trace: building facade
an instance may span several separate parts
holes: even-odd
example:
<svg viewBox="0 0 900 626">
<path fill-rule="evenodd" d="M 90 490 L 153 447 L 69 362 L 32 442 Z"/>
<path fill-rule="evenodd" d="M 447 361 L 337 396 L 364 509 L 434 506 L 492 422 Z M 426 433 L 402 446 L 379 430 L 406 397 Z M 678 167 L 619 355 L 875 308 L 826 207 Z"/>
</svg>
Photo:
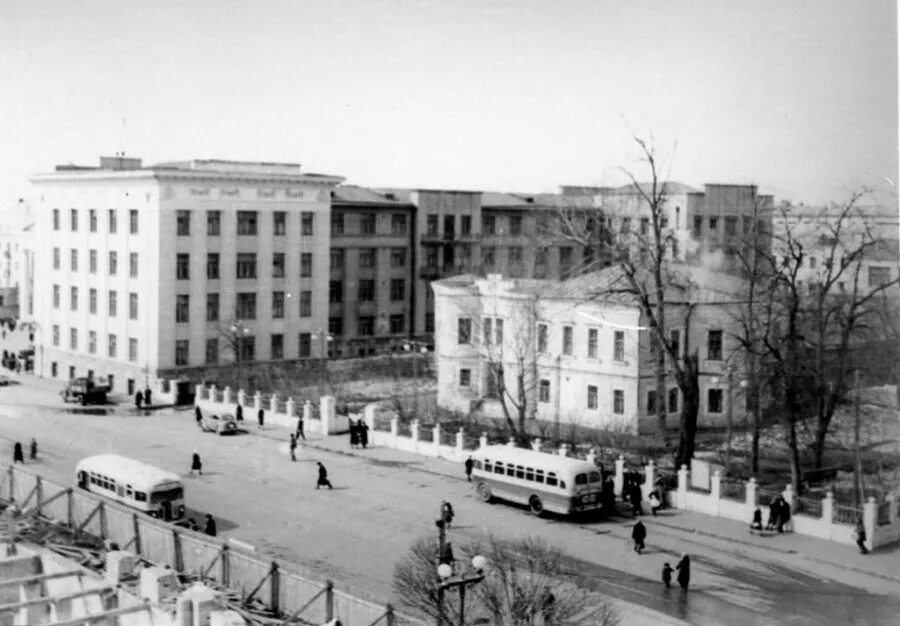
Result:
<svg viewBox="0 0 900 626">
<path fill-rule="evenodd" d="M 114 390 L 129 391 L 155 376 L 176 377 L 197 368 L 242 361 L 273 361 L 317 356 L 318 346 L 312 335 L 328 326 L 328 271 L 330 191 L 342 180 L 338 177 L 301 173 L 299 165 L 195 160 L 142 168 L 140 159 L 102 158 L 98 168 L 64 167 L 33 179 L 40 201 L 36 213 L 36 314 L 43 375 L 62 377 L 94 375 L 112 378 Z"/>
<path fill-rule="evenodd" d="M 21 321 L 31 321 L 34 314 L 34 218 L 30 205 L 21 198 L 14 207 L 0 214 L 0 317 L 15 319 Z"/>
</svg>

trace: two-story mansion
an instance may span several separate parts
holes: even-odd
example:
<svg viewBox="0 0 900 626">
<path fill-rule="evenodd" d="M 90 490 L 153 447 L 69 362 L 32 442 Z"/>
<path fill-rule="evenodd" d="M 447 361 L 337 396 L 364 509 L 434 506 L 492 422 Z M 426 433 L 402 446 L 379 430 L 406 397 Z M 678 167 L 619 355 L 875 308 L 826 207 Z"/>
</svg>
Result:
<svg viewBox="0 0 900 626">
<path fill-rule="evenodd" d="M 463 275 L 434 282 L 439 406 L 464 413 L 476 409 L 490 416 L 503 417 L 498 376 L 502 376 L 507 393 L 507 408 L 515 420 L 520 406 L 525 406 L 526 418 L 643 433 L 656 427 L 656 375 L 647 320 L 632 295 L 620 291 L 626 280 L 620 268 L 615 266 L 560 282 Z M 727 373 L 737 343 L 729 330 L 736 323 L 735 308 L 741 284 L 735 278 L 696 268 L 684 267 L 685 287 L 671 286 L 667 294 L 667 323 L 674 340 L 699 357 L 700 424 L 719 421 L 731 408 L 743 407 L 741 376 Z M 681 394 L 670 376 L 665 401 L 673 426 L 681 407 Z"/>
</svg>

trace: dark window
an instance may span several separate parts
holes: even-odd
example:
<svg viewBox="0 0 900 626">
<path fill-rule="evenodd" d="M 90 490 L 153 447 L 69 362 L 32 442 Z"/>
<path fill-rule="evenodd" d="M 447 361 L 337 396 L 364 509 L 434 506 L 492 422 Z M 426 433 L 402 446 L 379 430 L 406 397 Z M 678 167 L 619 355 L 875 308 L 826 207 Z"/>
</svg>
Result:
<svg viewBox="0 0 900 626">
<path fill-rule="evenodd" d="M 78 249 L 71 249 L 70 254 L 70 267 L 71 271 L 76 272 L 78 271 Z"/>
<path fill-rule="evenodd" d="M 60 261 L 61 257 L 60 250 L 58 247 L 53 247 L 53 269 L 60 270 Z"/>
<path fill-rule="evenodd" d="M 240 347 L 241 359 L 247 361 L 252 361 L 255 357 L 255 337 L 250 336 L 248 337 L 243 337 L 240 343 Z"/>
<path fill-rule="evenodd" d="M 375 293 L 375 280 L 363 279 L 358 282 L 358 301 L 362 302 L 373 301 Z"/>
<path fill-rule="evenodd" d="M 60 212 L 58 208 L 53 208 L 53 230 L 57 231 L 60 230 Z"/>
<path fill-rule="evenodd" d="M 647 398 L 646 411 L 649 416 L 656 413 L 656 390 L 648 390 L 647 394 Z"/>
<path fill-rule="evenodd" d="M 77 232 L 78 228 L 78 210 L 73 208 L 74 209 L 70 209 L 70 230 L 73 232 Z"/>
<path fill-rule="evenodd" d="M 206 363 L 211 364 L 217 363 L 218 361 L 219 344 L 218 339 L 214 338 L 210 339 L 207 339 L 206 343 L 205 356 Z"/>
<path fill-rule="evenodd" d="M 300 358 L 310 357 L 311 353 L 311 333 L 300 333 L 298 345 L 299 345 L 298 352 Z"/>
<path fill-rule="evenodd" d="M 272 319 L 279 319 L 284 318 L 284 309 L 285 295 L 283 291 L 274 291 L 272 295 Z"/>
<path fill-rule="evenodd" d="M 597 386 L 592 385 L 588 385 L 587 390 L 587 409 L 598 409 L 598 390 Z"/>
<path fill-rule="evenodd" d="M 343 235 L 344 231 L 344 215 L 341 213 L 332 213 L 331 218 L 331 236 L 339 236 Z"/>
<path fill-rule="evenodd" d="M 236 268 L 236 275 L 238 279 L 257 278 L 256 265 L 256 255 L 252 253 L 240 253 L 237 255 Z"/>
<path fill-rule="evenodd" d="M 668 392 L 668 413 L 673 414 L 678 413 L 678 397 L 679 393 L 677 388 L 671 388 Z"/>
<path fill-rule="evenodd" d="M 538 398 L 539 402 L 546 403 L 550 402 L 550 381 L 546 379 L 541 379 L 539 385 L 539 396 Z"/>
<path fill-rule="evenodd" d="M 220 275 L 219 264 L 219 253 L 207 253 L 207 264 L 206 271 L 208 279 L 219 279 Z"/>
<path fill-rule="evenodd" d="M 117 292 L 114 290 L 110 290 L 108 293 L 108 315 L 111 317 L 117 317 Z"/>
<path fill-rule="evenodd" d="M 482 262 L 484 271 L 490 271 L 494 269 L 495 263 L 495 247 L 484 247 L 482 251 Z"/>
<path fill-rule="evenodd" d="M 253 236 L 257 235 L 257 213 L 254 211 L 237 211 L 237 234 L 240 235 Z"/>
<path fill-rule="evenodd" d="M 314 214 L 307 212 L 301 212 L 301 236 L 312 236 L 314 233 Z"/>
<path fill-rule="evenodd" d="M 717 234 L 718 218 L 716 217 L 710 217 L 708 221 L 709 225 L 709 231 L 713 234 Z"/>
<path fill-rule="evenodd" d="M 208 293 L 206 303 L 206 317 L 207 321 L 217 321 L 219 318 L 219 293 Z"/>
<path fill-rule="evenodd" d="M 670 341 L 674 354 L 680 355 L 680 330 L 670 330 Z"/>
<path fill-rule="evenodd" d="M 390 315 L 389 321 L 391 334 L 400 334 L 405 332 L 405 315 L 401 313 L 402 314 L 394 314 Z"/>
<path fill-rule="evenodd" d="M 374 317 L 370 316 L 360 316 L 358 319 L 358 334 L 361 336 L 370 336 L 374 334 Z"/>
<path fill-rule="evenodd" d="M 331 271 L 342 271 L 344 266 L 344 248 L 331 248 L 330 253 L 330 267 Z"/>
<path fill-rule="evenodd" d="M 587 354 L 588 358 L 597 358 L 598 352 L 598 330 L 595 328 L 589 328 L 588 331 L 588 335 Z"/>
<path fill-rule="evenodd" d="M 406 267 L 406 252 L 407 252 L 405 248 L 391 248 L 391 267 Z"/>
<path fill-rule="evenodd" d="M 207 236 L 219 236 L 221 227 L 221 212 L 217 210 L 207 211 Z"/>
<path fill-rule="evenodd" d="M 108 358 L 117 358 L 117 335 L 113 334 L 108 334 Z"/>
<path fill-rule="evenodd" d="M 132 251 L 129 255 L 130 278 L 138 278 L 138 269 L 139 265 L 138 258 L 138 253 Z"/>
<path fill-rule="evenodd" d="M 547 352 L 548 346 L 548 324 L 538 324 L 537 331 L 538 329 L 537 346 L 538 352 Z"/>
<path fill-rule="evenodd" d="M 371 268 L 375 266 L 375 260 L 376 252 L 375 248 L 361 248 L 359 251 L 359 266 L 362 268 Z"/>
<path fill-rule="evenodd" d="M 274 360 L 279 360 L 284 358 L 284 338 L 282 334 L 272 334 L 270 338 L 270 358 Z"/>
<path fill-rule="evenodd" d="M 867 278 L 868 282 L 868 287 L 871 289 L 878 288 L 891 282 L 891 268 L 884 266 L 870 266 L 868 269 L 868 274 Z"/>
<path fill-rule="evenodd" d="M 624 361 L 624 331 L 614 331 L 614 355 L 613 357 L 615 361 Z"/>
<path fill-rule="evenodd" d="M 737 231 L 737 217 L 733 216 L 726 216 L 724 219 L 724 225 L 725 235 L 728 237 L 732 237 L 736 235 Z"/>
<path fill-rule="evenodd" d="M 70 289 L 70 309 L 73 311 L 77 311 L 78 307 L 78 287 L 73 285 Z"/>
<path fill-rule="evenodd" d="M 60 285 L 53 285 L 53 308 L 58 309 L 60 306 Z"/>
<path fill-rule="evenodd" d="M 190 236 L 190 224 L 191 214 L 190 210 L 178 210 L 176 213 L 176 230 L 177 236 Z"/>
<path fill-rule="evenodd" d="M 300 266 L 300 277 L 311 277 L 313 270 L 313 257 L 312 253 L 305 253 L 301 253 Z"/>
<path fill-rule="evenodd" d="M 256 293 L 239 293 L 237 303 L 237 317 L 242 320 L 251 320 L 256 319 Z"/>
<path fill-rule="evenodd" d="M 299 308 L 299 317 L 312 317 L 312 292 L 308 290 L 300 291 Z"/>
<path fill-rule="evenodd" d="M 190 255 L 186 253 L 178 253 L 176 259 L 176 279 L 181 280 L 189 280 Z"/>
<path fill-rule="evenodd" d="M 510 235 L 522 235 L 522 228 L 523 220 L 522 216 L 512 216 L 509 218 L 510 230 Z"/>
<path fill-rule="evenodd" d="M 402 301 L 406 298 L 405 279 L 391 279 L 390 288 L 390 297 L 392 301 Z"/>
<path fill-rule="evenodd" d="M 329 318 L 328 329 L 330 334 L 334 336 L 339 336 L 343 334 L 343 317 L 333 317 Z"/>
<path fill-rule="evenodd" d="M 644 217 L 640 219 L 640 225 L 639 229 L 640 235 L 645 236 L 649 233 L 649 218 Z"/>
<path fill-rule="evenodd" d="M 708 360 L 713 360 L 717 361 L 722 360 L 722 330 L 712 330 L 708 332 Z"/>
<path fill-rule="evenodd" d="M 555 486 L 558 484 L 558 480 L 555 473 L 552 472 L 548 472 L 547 475 L 546 480 L 546 484 L 550 486 Z"/>
<path fill-rule="evenodd" d="M 329 303 L 341 303 L 343 300 L 343 282 L 339 280 L 333 280 L 329 282 Z"/>
<path fill-rule="evenodd" d="M 425 318 L 425 333 L 434 333 L 434 313 L 426 313 Z"/>
<path fill-rule="evenodd" d="M 276 236 L 284 236 L 286 233 L 286 212 L 280 211 L 273 213 L 273 234 Z"/>
<path fill-rule="evenodd" d="M 699 215 L 694 216 L 693 223 L 693 236 L 698 239 L 702 234 L 703 217 Z"/>
<path fill-rule="evenodd" d="M 273 278 L 285 278 L 285 266 L 286 268 L 285 253 L 273 253 L 273 263 L 272 274 Z"/>
<path fill-rule="evenodd" d="M 471 215 L 462 215 L 461 218 L 460 231 L 462 235 L 469 235 L 471 232 Z"/>
<path fill-rule="evenodd" d="M 175 366 L 184 366 L 188 364 L 189 348 L 189 340 L 177 340 L 175 347 Z"/>
<path fill-rule="evenodd" d="M 562 353 L 566 355 L 572 355 L 573 351 L 573 326 L 564 326 L 563 329 Z"/>
<path fill-rule="evenodd" d="M 458 344 L 469 344 L 471 341 L 471 318 L 458 318 Z"/>
<path fill-rule="evenodd" d="M 96 314 L 97 310 L 97 289 L 93 288 L 89 288 L 89 314 Z"/>
<path fill-rule="evenodd" d="M 426 235 L 437 235 L 439 227 L 439 215 L 429 214 L 426 218 Z"/>
<path fill-rule="evenodd" d="M 565 274 L 571 270 L 572 266 L 572 261 L 573 251 L 572 247 L 565 246 L 559 248 L 559 262 L 561 274 Z"/>
<path fill-rule="evenodd" d="M 179 294 L 176 297 L 176 304 L 175 319 L 176 323 L 187 323 L 189 320 L 189 295 Z"/>
<path fill-rule="evenodd" d="M 97 218 L 97 213 L 95 209 L 89 209 L 89 228 L 90 232 L 95 233 L 97 232 L 98 219 Z"/>
<path fill-rule="evenodd" d="M 360 217 L 360 234 L 367 235 L 375 234 L 376 230 L 376 218 L 375 214 L 362 214 Z"/>
<path fill-rule="evenodd" d="M 722 409 L 723 391 L 720 389 L 708 389 L 707 409 L 709 413 L 721 413 Z"/>
<path fill-rule="evenodd" d="M 491 235 L 495 234 L 496 224 L 495 217 L 490 215 L 483 215 L 482 218 L 482 230 L 484 234 Z"/>
<path fill-rule="evenodd" d="M 97 274 L 98 259 L 98 255 L 97 251 L 92 249 L 89 253 L 89 272 L 93 274 Z M 57 263 L 58 267 L 58 258 L 54 258 Z"/>
<path fill-rule="evenodd" d="M 139 231 L 138 216 L 138 211 L 135 209 L 129 209 L 129 230 L 130 234 L 136 235 Z"/>
<path fill-rule="evenodd" d="M 407 232 L 407 218 L 405 214 L 393 214 L 391 222 L 392 228 L 392 233 L 396 235 L 405 235 Z"/>
<path fill-rule="evenodd" d="M 624 402 L 625 402 L 623 390 L 613 390 L 613 414 L 624 414 Z"/>
<path fill-rule="evenodd" d="M 469 387 L 471 383 L 471 370 L 463 368 L 459 372 L 459 386 L 464 387 Z"/>
</svg>

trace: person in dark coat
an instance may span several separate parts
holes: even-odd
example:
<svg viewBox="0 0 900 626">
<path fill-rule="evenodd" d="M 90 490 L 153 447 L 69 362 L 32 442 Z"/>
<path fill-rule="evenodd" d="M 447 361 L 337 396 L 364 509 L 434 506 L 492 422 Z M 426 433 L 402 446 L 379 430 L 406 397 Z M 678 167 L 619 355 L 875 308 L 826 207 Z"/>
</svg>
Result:
<svg viewBox="0 0 900 626">
<path fill-rule="evenodd" d="M 777 529 L 779 533 L 784 533 L 784 528 L 790 521 L 791 513 L 790 506 L 784 498 L 779 498 L 779 511 Z"/>
<path fill-rule="evenodd" d="M 751 531 L 754 530 L 762 531 L 762 513 L 758 506 L 757 506 L 754 511 L 752 522 L 750 527 Z"/>
<path fill-rule="evenodd" d="M 243 409 L 241 405 L 237 403 L 235 413 L 235 417 L 236 421 L 243 421 Z"/>
<path fill-rule="evenodd" d="M 614 490 L 615 486 L 612 476 L 607 476 L 602 485 L 601 497 L 602 507 L 605 515 L 614 515 L 616 512 L 616 502 Z"/>
<path fill-rule="evenodd" d="M 304 432 L 304 420 L 302 416 L 298 420 L 296 434 L 296 438 L 306 440 Z"/>
<path fill-rule="evenodd" d="M 359 434 L 357 425 L 350 419 L 350 442 L 351 448 L 356 448 L 359 443 Z"/>
<path fill-rule="evenodd" d="M 453 567 L 455 560 L 451 542 L 446 542 L 444 546 L 439 555 L 439 564 L 445 564 L 449 565 Z"/>
<path fill-rule="evenodd" d="M 465 473 L 468 482 L 471 482 L 471 475 L 473 470 L 474 462 L 471 456 L 470 456 L 464 461 Z"/>
<path fill-rule="evenodd" d="M 868 550 L 865 544 L 867 537 L 865 526 L 862 518 L 858 516 L 856 526 L 856 544 L 858 547 L 861 554 L 868 554 Z"/>
<path fill-rule="evenodd" d="M 449 529 L 455 515 L 452 505 L 448 502 L 444 501 L 442 505 L 441 513 L 442 519 L 445 525 L 445 528 Z"/>
<path fill-rule="evenodd" d="M 327 471 L 325 467 L 321 462 L 317 462 L 318 470 L 318 479 L 316 487 L 317 491 L 321 486 L 326 486 L 330 489 L 334 489 L 327 477 Z"/>
<path fill-rule="evenodd" d="M 36 439 L 32 438 L 30 445 L 30 460 L 37 460 L 38 447 Z"/>
<path fill-rule="evenodd" d="M 295 435 L 291 433 L 289 445 L 291 460 L 296 462 L 296 457 L 297 439 Z"/>
<path fill-rule="evenodd" d="M 687 554 L 683 554 L 681 559 L 676 566 L 678 572 L 677 579 L 681 589 L 687 592 L 690 580 L 690 559 Z"/>
<path fill-rule="evenodd" d="M 198 404 L 196 407 L 195 405 L 195 418 L 196 422 L 199 427 L 202 427 L 202 413 L 200 408 Z"/>
<path fill-rule="evenodd" d="M 258 419 L 258 424 L 261 429 L 264 427 L 264 409 L 260 408 L 258 411 L 257 415 Z"/>
<path fill-rule="evenodd" d="M 640 485 L 636 482 L 632 484 L 629 498 L 631 503 L 632 511 L 634 516 L 643 515 L 642 502 L 642 491 Z"/>
<path fill-rule="evenodd" d="M 634 542 L 634 550 L 640 555 L 645 546 L 644 543 L 647 533 L 646 528 L 642 522 L 638 521 L 633 528 L 632 534 L 632 538 Z"/>
<path fill-rule="evenodd" d="M 190 473 L 192 476 L 195 470 L 198 474 L 202 475 L 202 465 L 199 453 L 194 452 L 192 456 L 192 461 Z"/>
<path fill-rule="evenodd" d="M 20 463 L 24 464 L 24 456 L 22 444 L 19 442 L 15 442 L 14 446 L 14 450 L 13 457 L 14 463 Z"/>
<path fill-rule="evenodd" d="M 151 399 L 152 397 L 152 393 L 149 387 L 146 387 L 144 391 L 144 402 L 145 406 L 149 408 L 150 407 L 152 403 Z"/>
<path fill-rule="evenodd" d="M 207 514 L 206 519 L 204 531 L 205 534 L 213 537 L 217 536 L 217 529 L 215 521 L 211 514 Z"/>
<path fill-rule="evenodd" d="M 359 420 L 357 425 L 358 431 L 359 441 L 363 449 L 367 449 L 368 439 L 368 432 L 369 428 L 367 424 L 362 421 L 364 420 Z"/>
<path fill-rule="evenodd" d="M 776 497 L 771 500 L 769 506 L 769 513 L 766 528 L 766 530 L 774 530 L 777 525 L 780 511 L 779 504 L 779 498 Z"/>
<path fill-rule="evenodd" d="M 140 390 L 136 392 L 135 397 L 135 405 L 137 410 L 140 410 L 142 408 L 143 400 L 143 395 L 141 391 Z"/>
<path fill-rule="evenodd" d="M 663 564 L 662 573 L 662 579 L 667 589 L 671 587 L 671 582 L 672 578 L 673 570 L 668 562 Z"/>
</svg>

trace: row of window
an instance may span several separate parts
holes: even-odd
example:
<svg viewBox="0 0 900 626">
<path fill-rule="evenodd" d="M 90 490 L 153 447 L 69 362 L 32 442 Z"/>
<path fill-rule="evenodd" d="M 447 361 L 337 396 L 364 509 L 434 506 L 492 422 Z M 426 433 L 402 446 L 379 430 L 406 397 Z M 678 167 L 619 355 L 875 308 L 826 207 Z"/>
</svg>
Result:
<svg viewBox="0 0 900 626">
<path fill-rule="evenodd" d="M 117 490 L 117 485 L 114 479 L 92 472 L 89 474 L 89 481 L 91 485 L 108 490 L 115 493 Z M 134 490 L 131 485 L 124 485 L 124 493 L 127 497 L 132 498 L 139 502 L 147 502 L 147 495 L 145 492 Z"/>
<path fill-rule="evenodd" d="M 722 220 L 719 216 L 708 216 L 704 221 L 704 216 L 700 215 L 695 215 L 693 219 L 692 235 L 696 238 L 700 238 L 704 230 L 703 226 L 705 221 L 707 225 L 706 232 L 716 235 L 719 235 L 719 225 L 721 220 L 724 226 L 723 230 L 726 237 L 732 237 L 738 235 L 738 225 L 739 217 L 726 215 Z M 742 235 L 746 236 L 750 235 L 754 224 L 754 218 L 745 216 L 741 218 L 742 228 Z M 757 224 L 758 232 L 763 234 L 766 230 L 766 222 L 760 219 Z"/>
<path fill-rule="evenodd" d="M 358 235 L 377 235 L 377 217 L 375 213 L 364 213 L 358 215 Z M 346 215 L 341 212 L 332 212 L 331 217 L 331 236 L 341 236 L 347 234 L 352 234 L 347 232 L 345 220 Z M 406 214 L 391 214 L 391 234 L 396 235 L 406 235 L 408 230 Z"/>
<path fill-rule="evenodd" d="M 116 334 L 107 334 L 107 357 L 112 358 L 118 358 L 118 338 Z M 98 354 L 98 335 L 97 331 L 88 331 L 87 350 L 89 354 Z M 129 338 L 128 360 L 135 363 L 138 359 L 138 340 L 135 338 Z M 79 350 L 79 333 L 77 328 L 69 328 L 69 349 L 73 351 Z M 52 346 L 59 347 L 61 340 L 61 329 L 59 325 L 52 325 Z"/>
<path fill-rule="evenodd" d="M 370 279 L 359 279 L 357 282 L 357 301 L 362 302 L 371 302 L 376 300 L 376 292 L 377 281 Z M 405 279 L 391 279 L 390 284 L 390 301 L 404 301 L 406 298 L 406 283 Z M 344 282 L 336 279 L 329 282 L 329 303 L 341 303 L 344 299 Z"/>
<path fill-rule="evenodd" d="M 107 295 L 107 316 L 116 318 L 118 310 L 118 294 L 116 290 L 108 290 Z M 129 292 L 129 319 L 134 320 L 138 320 L 139 302 L 137 293 Z M 95 288 L 90 288 L 88 292 L 88 309 L 90 314 L 97 314 L 98 306 L 98 290 Z M 73 285 L 70 289 L 70 311 L 77 311 L 79 303 L 79 288 Z M 61 303 L 61 289 L 60 285 L 54 284 L 52 287 L 52 304 L 54 309 L 60 309 Z"/>
<path fill-rule="evenodd" d="M 252 279 L 257 278 L 257 255 L 253 253 L 238 253 L 236 257 L 235 276 L 239 279 Z M 177 253 L 176 258 L 176 280 L 189 280 L 191 259 L 189 253 Z M 219 253 L 208 253 L 206 260 L 206 278 L 212 280 L 217 280 L 221 278 Z M 272 278 L 286 278 L 286 253 L 274 253 L 272 259 Z M 307 278 L 312 277 L 313 271 L 313 253 L 300 253 L 300 278 Z"/>
<path fill-rule="evenodd" d="M 116 209 L 107 209 L 107 231 L 111 234 L 116 234 L 118 230 L 118 213 Z M 129 233 L 133 235 L 139 234 L 138 225 L 138 212 L 135 208 L 128 211 L 129 221 Z M 98 232 L 98 213 L 97 209 L 88 209 L 88 227 L 89 231 L 94 233 Z M 70 217 L 69 225 L 71 233 L 79 231 L 79 209 L 72 208 L 69 213 Z M 52 216 L 53 224 L 53 230 L 57 231 L 61 230 L 61 210 L 54 207 Z"/>
<path fill-rule="evenodd" d="M 236 294 L 236 315 L 239 320 L 255 320 L 257 316 L 257 292 L 244 292 Z M 177 294 L 175 308 L 175 323 L 188 323 L 190 314 L 190 296 L 186 294 Z M 206 298 L 206 321 L 220 321 L 220 293 L 207 293 Z M 283 319 L 285 315 L 285 306 L 286 298 L 291 296 L 283 291 L 272 292 L 271 315 L 272 319 Z M 298 293 L 299 311 L 299 317 L 304 318 L 312 316 L 312 292 L 308 290 L 303 290 Z"/>
<path fill-rule="evenodd" d="M 358 248 L 358 268 L 374 268 L 376 265 L 377 248 Z M 343 271 L 345 264 L 345 248 L 331 248 L 330 253 L 330 269 L 332 272 Z M 407 266 L 407 249 L 395 247 L 390 249 L 390 261 L 391 267 L 400 268 Z"/>
<path fill-rule="evenodd" d="M 557 486 L 563 489 L 566 489 L 566 483 L 558 478 L 555 472 L 545 472 L 543 470 L 521 465 L 516 465 L 511 463 L 493 462 L 486 458 L 483 462 L 476 460 L 476 467 L 488 473 L 492 473 L 512 477 L 523 480 L 545 484 L 549 486 Z M 586 484 L 588 479 L 587 475 L 578 475 L 582 477 L 582 484 Z M 591 472 L 598 475 L 592 482 L 599 482 L 600 478 L 598 472 Z"/>
<path fill-rule="evenodd" d="M 118 252 L 109 250 L 107 258 L 107 274 L 115 277 L 118 273 Z M 139 256 L 137 252 L 131 252 L 129 255 L 129 276 L 132 278 L 138 278 L 139 263 Z M 90 249 L 88 256 L 88 269 L 90 274 L 96 274 L 98 270 L 98 252 L 94 249 Z M 69 257 L 70 258 L 69 267 L 71 271 L 76 272 L 79 268 L 79 250 L 72 248 Z M 61 251 L 59 247 L 54 247 L 52 263 L 54 270 L 61 270 Z"/>
<path fill-rule="evenodd" d="M 259 228 L 259 219 L 256 211 L 237 211 L 237 234 L 241 236 L 254 236 L 258 234 Z M 176 236 L 191 236 L 192 210 L 177 210 L 176 215 Z M 206 236 L 221 236 L 221 210 L 206 210 Z M 287 212 L 278 211 L 272 213 L 273 219 L 272 236 L 287 236 Z M 300 212 L 300 236 L 314 236 L 314 214 L 309 212 Z"/>
</svg>

